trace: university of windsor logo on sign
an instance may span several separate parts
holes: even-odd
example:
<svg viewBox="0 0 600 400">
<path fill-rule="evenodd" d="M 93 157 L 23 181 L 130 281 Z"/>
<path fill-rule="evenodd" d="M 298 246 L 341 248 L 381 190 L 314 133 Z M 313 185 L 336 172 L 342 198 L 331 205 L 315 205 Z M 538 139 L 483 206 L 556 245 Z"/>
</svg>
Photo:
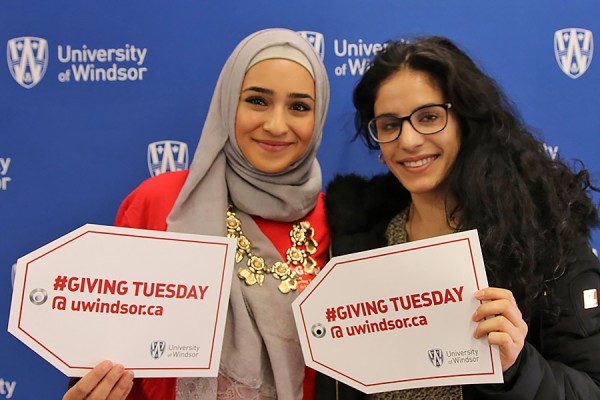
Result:
<svg viewBox="0 0 600 400">
<path fill-rule="evenodd" d="M 432 364 L 436 367 L 441 367 L 443 364 L 443 351 L 440 349 L 429 349 L 428 352 L 429 358 Z"/>
<path fill-rule="evenodd" d="M 160 358 L 163 354 L 166 346 L 166 342 L 164 341 L 154 341 L 152 342 L 151 343 L 150 350 L 151 356 L 155 359 L 156 359 Z"/>
<path fill-rule="evenodd" d="M 575 79 L 583 75 L 587 70 L 591 63 L 593 54 L 593 35 L 590 30 L 579 28 L 568 28 L 555 31 L 554 38 L 554 48 L 556 59 L 562 71 L 568 76 Z"/>
<path fill-rule="evenodd" d="M 21 37 L 10 39 L 7 43 L 7 59 L 8 67 L 13 77 L 17 83 L 27 89 L 32 88 L 40 82 L 46 71 L 48 63 L 48 44 L 45 39 L 34 37 Z"/>
<path fill-rule="evenodd" d="M 151 176 L 155 176 L 168 171 L 176 171 L 188 169 L 188 147 L 186 143 L 178 141 L 164 140 L 148 144 L 148 153 L 147 157 L 148 161 L 148 166 Z"/>
</svg>

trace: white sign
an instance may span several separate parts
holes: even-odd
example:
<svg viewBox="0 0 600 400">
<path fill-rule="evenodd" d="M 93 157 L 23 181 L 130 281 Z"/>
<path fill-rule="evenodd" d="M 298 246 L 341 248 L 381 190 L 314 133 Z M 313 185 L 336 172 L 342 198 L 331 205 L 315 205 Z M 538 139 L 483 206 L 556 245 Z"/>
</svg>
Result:
<svg viewBox="0 0 600 400">
<path fill-rule="evenodd" d="M 470 319 L 480 303 L 474 296 L 475 291 L 488 286 L 477 231 L 470 231 L 333 258 L 292 304 L 306 365 L 366 393 L 373 393 L 419 387 L 482 383 L 496 383 L 504 381 L 497 347 L 488 345 L 487 338 L 475 339 L 473 335 L 477 324 Z"/>
<path fill-rule="evenodd" d="M 217 376 L 232 276 L 235 239 L 95 225 L 86 225 L 19 259 L 17 264 L 8 331 L 68 376 L 82 376 L 102 360 L 109 359 L 122 364 L 134 372 L 136 377 L 176 377 Z"/>
</svg>

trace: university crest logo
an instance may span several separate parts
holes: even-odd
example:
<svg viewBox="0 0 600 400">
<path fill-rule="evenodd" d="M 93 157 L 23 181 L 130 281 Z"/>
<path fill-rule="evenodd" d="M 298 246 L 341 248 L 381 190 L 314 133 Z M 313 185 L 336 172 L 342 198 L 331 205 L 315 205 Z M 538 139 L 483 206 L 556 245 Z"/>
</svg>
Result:
<svg viewBox="0 0 600 400">
<path fill-rule="evenodd" d="M 428 351 L 428 355 L 431 362 L 435 367 L 440 367 L 442 366 L 444 361 L 443 356 L 443 351 L 440 349 L 431 349 L 429 350 Z"/>
<path fill-rule="evenodd" d="M 554 38 L 554 48 L 556 59 L 562 71 L 568 76 L 574 79 L 578 78 L 586 72 L 592 60 L 593 52 L 593 35 L 590 30 L 579 28 L 568 28 L 555 31 Z"/>
<path fill-rule="evenodd" d="M 325 51 L 325 47 L 324 38 L 323 34 L 318 32 L 312 31 L 297 31 L 298 34 L 306 39 L 313 47 L 319 55 L 322 61 L 324 59 Z"/>
<path fill-rule="evenodd" d="M 26 36 L 28 37 L 22 37 L 10 39 L 7 43 L 7 59 L 8 67 L 15 81 L 26 89 L 30 89 L 39 83 L 43 77 L 46 71 L 48 63 L 48 44 L 46 40 L 41 38 Z"/>
<path fill-rule="evenodd" d="M 155 176 L 168 171 L 176 171 L 188 169 L 188 147 L 186 143 L 178 141 L 165 140 L 155 142 L 148 145 L 148 153 L 147 157 L 148 161 L 148 167 L 151 175 Z"/>
<path fill-rule="evenodd" d="M 166 346 L 166 342 L 157 340 L 158 341 L 155 341 L 151 342 L 150 350 L 151 356 L 155 359 L 156 359 L 160 358 L 163 354 Z"/>
</svg>

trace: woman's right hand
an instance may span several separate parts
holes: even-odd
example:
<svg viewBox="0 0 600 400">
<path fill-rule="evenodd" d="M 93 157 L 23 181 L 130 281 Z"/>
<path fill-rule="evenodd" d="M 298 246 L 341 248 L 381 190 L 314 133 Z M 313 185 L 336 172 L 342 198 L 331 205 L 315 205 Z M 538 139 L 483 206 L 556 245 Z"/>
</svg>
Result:
<svg viewBox="0 0 600 400">
<path fill-rule="evenodd" d="M 65 394 L 62 400 L 124 400 L 132 389 L 133 383 L 133 372 L 125 370 L 122 364 L 114 364 L 106 359 L 95 367 L 83 377 L 72 387 Z"/>
</svg>

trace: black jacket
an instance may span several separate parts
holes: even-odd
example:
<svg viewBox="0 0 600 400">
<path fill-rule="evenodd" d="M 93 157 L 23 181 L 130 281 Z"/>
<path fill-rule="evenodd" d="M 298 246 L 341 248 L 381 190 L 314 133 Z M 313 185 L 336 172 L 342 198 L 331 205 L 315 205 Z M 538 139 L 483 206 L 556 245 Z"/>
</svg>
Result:
<svg viewBox="0 0 600 400">
<path fill-rule="evenodd" d="M 491 384 L 463 385 L 464 399 L 529 399 L 542 400 L 565 399 L 600 399 L 600 307 L 583 309 L 583 290 L 592 289 L 600 290 L 600 262 L 584 239 L 576 250 L 577 261 L 570 265 L 565 274 L 555 281 L 555 296 L 559 299 L 561 312 L 558 321 L 546 321 L 542 312 L 535 313 L 528 323 L 529 330 L 525 346 L 516 363 L 505 374 L 505 384 Z M 393 175 L 385 174 L 368 180 L 354 175 L 336 178 L 328 187 L 326 197 L 326 209 L 332 237 L 332 252 L 334 256 L 386 246 L 385 230 L 391 218 L 408 205 L 410 200 Z M 336 385 L 339 400 L 366 399 L 366 395 L 318 372 L 316 383 L 316 400 L 327 400 L 336 399 Z"/>
</svg>

